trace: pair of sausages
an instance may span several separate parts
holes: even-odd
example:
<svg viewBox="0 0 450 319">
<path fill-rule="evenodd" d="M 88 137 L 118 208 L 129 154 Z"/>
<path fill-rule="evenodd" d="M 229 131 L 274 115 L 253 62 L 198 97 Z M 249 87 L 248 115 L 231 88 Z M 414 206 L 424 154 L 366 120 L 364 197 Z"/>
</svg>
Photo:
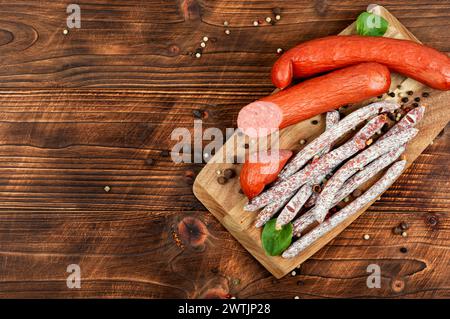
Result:
<svg viewBox="0 0 450 319">
<path fill-rule="evenodd" d="M 279 88 L 284 89 L 290 84 L 294 78 L 304 78 L 335 69 L 339 70 L 311 79 L 245 106 L 240 112 L 238 118 L 238 127 L 251 137 L 261 136 L 346 104 L 356 103 L 372 97 L 377 96 L 388 91 L 390 84 L 390 70 L 400 73 L 419 81 L 435 89 L 450 90 L 450 58 L 444 54 L 432 48 L 411 41 L 380 37 L 354 36 L 331 36 L 303 43 L 285 53 L 275 64 L 272 70 L 272 82 Z"/>
</svg>

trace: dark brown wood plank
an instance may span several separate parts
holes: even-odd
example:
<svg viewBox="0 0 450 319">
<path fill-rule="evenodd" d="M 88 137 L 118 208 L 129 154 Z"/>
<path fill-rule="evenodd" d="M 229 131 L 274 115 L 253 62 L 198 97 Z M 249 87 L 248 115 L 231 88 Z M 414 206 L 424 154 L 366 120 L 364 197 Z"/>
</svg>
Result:
<svg viewBox="0 0 450 319">
<path fill-rule="evenodd" d="M 175 165 L 160 152 L 171 148 L 170 133 L 177 126 L 192 129 L 192 110 L 203 109 L 210 112 L 204 126 L 234 127 L 237 113 L 241 106 L 272 91 L 268 75 L 278 47 L 288 48 L 305 39 L 337 33 L 352 21 L 367 4 L 363 1 L 246 1 L 244 6 L 241 1 L 90 1 L 82 5 L 82 28 L 63 36 L 68 1 L 1 1 L 0 5 L 0 277 L 0 297 L 140 297 L 149 298 L 225 296 L 274 298 L 349 297 L 448 297 L 449 229 L 450 132 L 448 128 L 374 206 L 328 246 L 303 265 L 297 276 L 274 280 L 222 227 L 194 197 L 186 170 L 199 171 L 203 165 L 185 164 Z M 446 1 L 384 1 L 384 5 L 422 41 L 443 51 L 450 52 L 448 29 L 450 6 Z M 365 268 L 372 263 L 381 264 L 383 277 L 381 289 L 367 289 Z M 66 266 L 78 262 L 82 269 L 82 289 L 66 288 Z M 269 15 L 272 7 L 282 7 L 282 20 L 275 26 L 251 27 L 252 21 Z M 209 45 L 199 60 L 183 54 L 195 50 L 203 34 L 218 40 Z M 391 228 L 401 221 L 412 224 L 407 239 L 391 235 Z M 397 279 L 405 282 L 404 291 L 396 292 L 390 285 Z M 225 19 L 230 22 L 231 36 L 225 36 L 222 24 Z M 366 233 L 372 237 L 368 242 L 361 239 Z M 429 224 L 434 218 L 438 220 L 437 227 Z M 409 250 L 405 255 L 399 251 L 402 246 Z M 190 11 L 182 5 L 191 2 Z M 107 193 L 103 188 L 107 185 L 112 189 Z"/>
</svg>

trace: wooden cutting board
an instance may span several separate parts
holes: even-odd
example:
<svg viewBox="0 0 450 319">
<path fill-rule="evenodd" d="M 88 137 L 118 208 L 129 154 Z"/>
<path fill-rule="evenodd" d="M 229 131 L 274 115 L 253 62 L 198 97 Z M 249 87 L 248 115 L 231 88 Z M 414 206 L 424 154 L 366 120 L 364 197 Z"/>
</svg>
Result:
<svg viewBox="0 0 450 319">
<path fill-rule="evenodd" d="M 335 237 L 365 211 L 369 205 L 343 223 L 332 232 L 324 236 L 295 258 L 289 259 L 267 256 L 262 248 L 260 239 L 261 231 L 253 226 L 257 213 L 251 213 L 243 211 L 243 206 L 247 202 L 247 198 L 239 192 L 240 187 L 238 178 L 231 179 L 224 185 L 217 184 L 217 171 L 233 167 L 239 174 L 242 164 L 236 164 L 212 163 L 217 159 L 221 152 L 217 153 L 202 170 L 197 177 L 193 186 L 194 194 L 204 205 L 245 248 L 269 271 L 277 278 L 284 276 L 311 256 Z M 388 97 L 384 99 L 398 99 L 406 95 L 411 99 L 417 96 L 421 96 L 420 104 L 426 107 L 425 116 L 418 126 L 420 133 L 408 144 L 405 154 L 409 166 L 434 139 L 450 120 L 449 104 L 450 100 L 450 92 L 441 92 L 432 90 L 413 80 L 396 74 L 392 74 L 392 82 L 390 91 L 397 93 L 394 98 Z M 320 115 L 284 129 L 280 133 L 280 148 L 298 150 L 302 147 L 298 142 L 303 139 L 309 142 L 324 131 L 324 115 Z M 389 22 L 389 28 L 384 36 L 402 39 L 408 39 L 419 42 L 397 19 L 382 6 L 370 5 L 368 11 L 381 15 Z M 236 136 L 232 136 L 223 147 L 225 154 L 240 152 L 245 153 L 245 149 L 237 150 L 235 144 Z M 340 33 L 342 35 L 355 34 L 355 22 Z M 347 111 L 351 111 L 377 99 L 373 99 L 360 104 L 351 106 Z M 430 92 L 430 98 L 422 98 L 421 92 Z M 414 91 L 414 96 L 408 96 L 406 91 Z M 371 185 L 368 183 L 365 188 Z"/>
</svg>

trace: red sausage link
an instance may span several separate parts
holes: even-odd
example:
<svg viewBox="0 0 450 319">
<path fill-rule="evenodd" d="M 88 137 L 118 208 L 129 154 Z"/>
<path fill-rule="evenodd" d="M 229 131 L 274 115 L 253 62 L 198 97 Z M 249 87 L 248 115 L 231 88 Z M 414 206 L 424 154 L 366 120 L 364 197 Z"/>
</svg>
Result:
<svg viewBox="0 0 450 319">
<path fill-rule="evenodd" d="M 293 78 L 305 78 L 320 73 L 364 62 L 377 62 L 385 65 L 391 70 L 404 75 L 439 90 L 450 90 L 450 57 L 434 49 L 409 40 L 402 40 L 383 37 L 355 36 L 330 36 L 305 42 L 289 50 L 278 59 L 272 69 L 272 83 L 279 88 L 285 88 L 290 84 Z"/>
<path fill-rule="evenodd" d="M 388 68 L 380 64 L 374 63 L 363 63 L 341 69 L 322 76 L 307 80 L 300 84 L 261 99 L 246 106 L 240 111 L 237 119 L 238 127 L 251 137 L 263 136 L 303 120 L 347 104 L 360 102 L 388 91 L 390 84 L 390 74 Z"/>
</svg>

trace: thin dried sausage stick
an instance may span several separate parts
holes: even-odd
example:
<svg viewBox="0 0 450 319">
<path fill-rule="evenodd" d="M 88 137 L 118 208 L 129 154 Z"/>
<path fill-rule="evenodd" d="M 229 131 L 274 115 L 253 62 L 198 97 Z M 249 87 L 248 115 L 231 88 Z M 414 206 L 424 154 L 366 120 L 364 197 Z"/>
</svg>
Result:
<svg viewBox="0 0 450 319">
<path fill-rule="evenodd" d="M 304 184 L 299 190 L 291 199 L 285 207 L 277 218 L 276 223 L 276 229 L 281 229 L 282 226 L 290 222 L 296 215 L 301 208 L 311 195 L 313 191 L 312 190 L 312 186 L 309 184 Z"/>
<path fill-rule="evenodd" d="M 294 257 L 304 250 L 321 237 L 328 233 L 350 217 L 359 212 L 364 207 L 377 198 L 387 189 L 388 189 L 401 174 L 405 168 L 406 162 L 405 160 L 397 162 L 391 166 L 380 180 L 379 180 L 361 196 L 356 199 L 340 211 L 316 227 L 291 245 L 282 255 L 283 258 L 290 258 Z"/>
<path fill-rule="evenodd" d="M 380 101 L 361 108 L 350 114 L 343 119 L 329 130 L 328 130 L 323 133 L 299 152 L 296 155 L 283 169 L 279 175 L 279 178 L 284 179 L 294 174 L 306 164 L 313 157 L 355 127 L 360 123 L 382 112 L 391 112 L 400 107 L 400 105 L 390 101 Z"/>
<path fill-rule="evenodd" d="M 426 108 L 422 106 L 414 108 L 410 111 L 397 123 L 387 132 L 382 136 L 380 138 L 377 142 L 382 140 L 386 138 L 403 130 L 413 127 L 419 122 L 420 122 L 424 115 L 425 109 Z"/>
<path fill-rule="evenodd" d="M 404 152 L 405 146 L 393 150 L 383 155 L 368 165 L 361 171 L 357 173 L 348 180 L 345 183 L 341 189 L 337 193 L 334 199 L 332 206 L 333 207 L 359 187 L 393 162 Z M 311 209 L 293 222 L 293 231 L 294 235 L 298 236 L 310 226 L 316 222 L 313 209 Z"/>
<path fill-rule="evenodd" d="M 304 169 L 285 180 L 274 186 L 265 192 L 252 199 L 248 204 L 244 206 L 244 210 L 250 211 L 254 211 L 265 206 L 277 198 L 285 198 L 293 193 L 300 187 L 307 182 L 314 184 L 319 182 L 338 165 L 365 147 L 366 140 L 382 127 L 386 121 L 385 115 L 379 115 L 370 121 L 349 141 L 343 145 L 308 165 Z"/>
<path fill-rule="evenodd" d="M 350 177 L 359 170 L 363 169 L 368 164 L 380 156 L 406 143 L 410 140 L 417 134 L 418 130 L 413 127 L 390 136 L 376 143 L 343 165 L 331 178 L 327 183 L 317 200 L 316 205 L 313 209 L 317 221 L 322 222 L 331 206 L 337 192 L 346 181 Z"/>
<path fill-rule="evenodd" d="M 255 227 L 257 228 L 261 227 L 270 220 L 273 215 L 274 215 L 289 201 L 290 197 L 285 198 L 279 199 L 266 206 L 263 210 L 260 211 L 256 219 L 255 223 Z"/>
<path fill-rule="evenodd" d="M 318 171 L 309 177 L 309 182 L 301 188 L 299 192 L 292 198 L 277 218 L 277 227 L 279 228 L 293 220 L 304 204 L 312 192 L 312 184 L 316 184 L 323 180 L 327 174 L 331 172 L 333 168 L 362 149 L 366 146 L 366 141 L 386 123 L 386 119 L 385 115 L 379 115 L 367 123 L 361 130 L 356 133 L 352 139 L 342 146 L 317 161 L 326 161 L 328 157 L 333 158 L 332 164 L 328 166 L 327 171 L 316 170 Z M 304 198 L 306 192 L 308 197 Z M 308 191 L 305 187 L 309 188 Z"/>
<path fill-rule="evenodd" d="M 330 130 L 333 127 L 338 123 L 340 119 L 340 115 L 338 111 L 334 110 L 335 111 L 330 111 L 326 113 L 326 130 Z M 317 155 L 322 156 L 330 151 L 332 147 L 332 143 L 331 143 L 321 151 L 321 152 Z"/>
</svg>

